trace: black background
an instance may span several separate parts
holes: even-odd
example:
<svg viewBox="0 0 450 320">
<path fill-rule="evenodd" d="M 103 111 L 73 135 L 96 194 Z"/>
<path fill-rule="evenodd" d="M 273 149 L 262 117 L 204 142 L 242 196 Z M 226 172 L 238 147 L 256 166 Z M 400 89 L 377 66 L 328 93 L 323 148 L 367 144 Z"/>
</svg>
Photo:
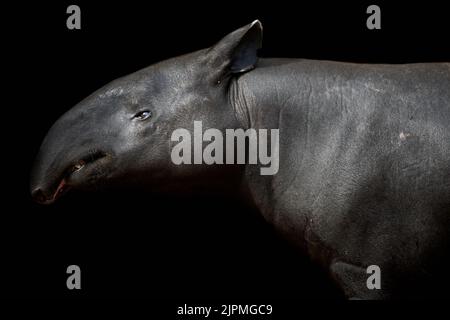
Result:
<svg viewBox="0 0 450 320">
<path fill-rule="evenodd" d="M 92 92 L 112 80 L 164 59 L 210 46 L 232 30 L 260 18 L 264 27 L 263 57 L 292 57 L 376 63 L 394 63 L 450 61 L 450 14 L 442 4 L 429 2 L 384 3 L 363 1 L 359 3 L 289 1 L 263 2 L 213 1 L 192 3 L 123 1 L 113 3 L 105 1 L 60 1 L 56 3 L 22 3 L 4 9 L 3 47 L 5 68 L 13 72 L 6 74 L 8 86 L 3 94 L 2 159 L 3 184 L 1 218 L 1 294 L 10 297 L 131 297 L 168 298 L 183 302 L 195 299 L 237 299 L 320 298 L 343 299 L 342 295 L 329 281 L 325 272 L 313 265 L 282 240 L 257 213 L 234 199 L 215 197 L 195 197 L 175 198 L 121 191 L 97 194 L 71 194 L 52 206 L 40 206 L 32 202 L 28 190 L 29 171 L 40 144 L 51 124 L 62 114 Z M 69 291 L 66 287 L 66 267 L 72 264 L 80 265 L 82 272 L 82 291 Z M 382 30 L 366 29 L 366 7 L 374 3 L 380 5 L 382 13 Z M 66 7 L 77 3 L 81 8 L 82 30 L 66 29 Z"/>
</svg>

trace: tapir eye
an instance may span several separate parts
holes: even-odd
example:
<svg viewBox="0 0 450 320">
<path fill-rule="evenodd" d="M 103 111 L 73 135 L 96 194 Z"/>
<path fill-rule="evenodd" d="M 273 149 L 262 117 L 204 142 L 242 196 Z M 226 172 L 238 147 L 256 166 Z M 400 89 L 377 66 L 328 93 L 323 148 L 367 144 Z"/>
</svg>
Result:
<svg viewBox="0 0 450 320">
<path fill-rule="evenodd" d="M 139 120 L 145 120 L 150 117 L 151 117 L 152 114 L 151 111 L 147 110 L 144 110 L 139 112 L 133 117 Z"/>
<path fill-rule="evenodd" d="M 74 165 L 71 169 L 71 173 L 73 173 L 80 170 L 84 167 L 85 163 L 85 161 L 84 160 L 80 160 L 79 162 Z"/>
</svg>

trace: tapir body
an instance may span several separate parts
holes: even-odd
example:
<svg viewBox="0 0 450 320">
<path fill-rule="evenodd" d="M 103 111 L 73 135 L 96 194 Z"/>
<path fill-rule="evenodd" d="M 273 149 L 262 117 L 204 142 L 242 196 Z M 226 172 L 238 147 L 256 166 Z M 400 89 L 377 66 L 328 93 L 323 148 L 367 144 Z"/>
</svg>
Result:
<svg viewBox="0 0 450 320">
<path fill-rule="evenodd" d="M 257 59 L 256 53 L 261 44 L 262 26 L 257 21 L 228 35 L 213 47 L 159 63 L 113 82 L 91 95 L 60 118 L 51 129 L 42 145 L 32 174 L 31 187 L 33 196 L 38 202 L 51 203 L 69 188 L 89 188 L 101 185 L 138 185 L 149 189 L 172 190 L 176 187 L 218 189 L 225 184 L 240 190 L 259 208 L 266 220 L 274 225 L 279 232 L 326 268 L 349 298 L 387 298 L 395 296 L 405 279 L 428 278 L 434 260 L 444 256 L 448 250 L 450 219 L 450 63 L 434 63 L 395 65 L 362 64 L 296 59 Z M 205 128 L 279 129 L 279 172 L 274 175 L 260 175 L 259 165 L 176 165 L 171 162 L 171 133 L 178 128 L 192 128 L 194 120 L 203 122 Z M 381 274 L 381 287 L 369 286 L 367 267 L 377 265 Z M 422 294 L 411 289 L 410 295 Z"/>
</svg>

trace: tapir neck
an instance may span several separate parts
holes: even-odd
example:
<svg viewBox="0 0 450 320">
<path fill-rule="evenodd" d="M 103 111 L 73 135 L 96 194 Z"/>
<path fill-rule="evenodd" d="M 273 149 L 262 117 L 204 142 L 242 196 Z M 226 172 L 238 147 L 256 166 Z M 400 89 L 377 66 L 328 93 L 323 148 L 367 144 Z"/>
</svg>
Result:
<svg viewBox="0 0 450 320">
<path fill-rule="evenodd" d="M 292 69 L 298 69 L 298 65 L 303 63 L 308 66 L 307 60 L 293 59 L 260 59 L 256 68 L 234 80 L 230 88 L 230 99 L 234 109 L 237 118 L 244 129 L 250 128 L 261 129 L 266 129 L 279 128 L 279 122 L 278 122 L 280 111 L 294 101 L 296 105 L 307 104 L 308 97 L 311 92 L 311 83 L 310 72 L 296 72 Z M 297 68 L 290 68 L 290 65 L 295 65 Z"/>
<path fill-rule="evenodd" d="M 251 196 L 251 199 L 268 221 L 275 222 L 276 218 L 274 215 L 277 196 L 284 192 L 280 187 L 291 178 L 287 173 L 301 168 L 289 168 L 292 164 L 289 160 L 288 152 L 290 147 L 302 146 L 306 144 L 299 140 L 307 139 L 306 131 L 307 126 L 303 123 L 308 117 L 313 89 L 324 85 L 320 70 L 322 66 L 320 61 L 296 59 L 261 59 L 255 69 L 244 74 L 234 80 L 231 86 L 230 96 L 237 118 L 245 129 L 249 128 L 260 129 L 279 129 L 279 171 L 273 175 L 260 175 L 261 165 L 247 165 L 243 183 L 246 194 Z"/>
</svg>

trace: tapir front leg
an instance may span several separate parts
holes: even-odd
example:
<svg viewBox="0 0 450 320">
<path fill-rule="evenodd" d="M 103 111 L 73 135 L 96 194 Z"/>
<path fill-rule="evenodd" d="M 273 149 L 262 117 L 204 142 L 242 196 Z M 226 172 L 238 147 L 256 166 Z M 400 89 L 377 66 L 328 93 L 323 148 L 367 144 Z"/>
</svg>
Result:
<svg viewBox="0 0 450 320">
<path fill-rule="evenodd" d="M 333 278 L 338 284 L 344 292 L 345 296 L 349 299 L 354 300 L 376 300 L 388 298 L 382 289 L 369 289 L 367 285 L 367 280 L 370 275 L 366 273 L 366 269 L 362 267 L 341 261 L 337 260 L 330 265 L 330 271 Z"/>
</svg>

